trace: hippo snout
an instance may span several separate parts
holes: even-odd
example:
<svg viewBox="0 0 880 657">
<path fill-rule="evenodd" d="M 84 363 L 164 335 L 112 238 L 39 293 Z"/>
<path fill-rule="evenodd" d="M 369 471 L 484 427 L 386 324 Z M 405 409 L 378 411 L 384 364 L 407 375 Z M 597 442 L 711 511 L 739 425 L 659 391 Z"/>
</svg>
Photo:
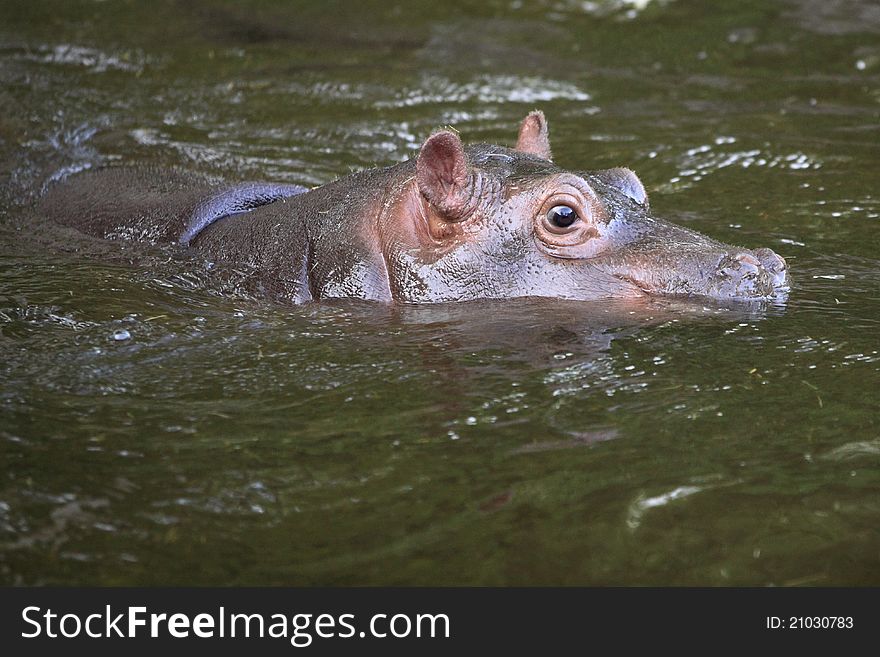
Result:
<svg viewBox="0 0 880 657">
<path fill-rule="evenodd" d="M 769 248 L 758 248 L 755 253 L 765 270 L 772 275 L 775 288 L 784 288 L 788 287 L 788 265 L 784 259 Z"/>
<path fill-rule="evenodd" d="M 713 287 L 715 295 L 722 297 L 741 298 L 771 297 L 788 286 L 788 269 L 785 260 L 769 248 L 761 248 L 754 251 L 745 251 L 733 254 L 725 254 L 719 261 Z"/>
</svg>

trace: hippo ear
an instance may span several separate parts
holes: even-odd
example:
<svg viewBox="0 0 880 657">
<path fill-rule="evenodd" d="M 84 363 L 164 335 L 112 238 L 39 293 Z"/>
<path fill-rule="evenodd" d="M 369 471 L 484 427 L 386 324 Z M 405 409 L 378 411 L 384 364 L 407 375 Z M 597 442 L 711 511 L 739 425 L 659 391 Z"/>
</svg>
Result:
<svg viewBox="0 0 880 657">
<path fill-rule="evenodd" d="M 516 148 L 520 152 L 531 154 L 544 159 L 551 160 L 552 154 L 549 139 L 549 132 L 546 120 L 542 112 L 537 110 L 529 113 L 521 123 Z"/>
<path fill-rule="evenodd" d="M 627 168 L 620 167 L 610 169 L 597 172 L 597 176 L 607 184 L 615 188 L 627 196 L 641 205 L 648 205 L 647 193 L 642 183 L 633 171 Z"/>
<path fill-rule="evenodd" d="M 435 210 L 447 221 L 462 221 L 473 211 L 471 189 L 473 184 L 462 142 L 456 133 L 446 130 L 434 134 L 425 141 L 416 161 L 416 179 L 420 192 Z"/>
</svg>

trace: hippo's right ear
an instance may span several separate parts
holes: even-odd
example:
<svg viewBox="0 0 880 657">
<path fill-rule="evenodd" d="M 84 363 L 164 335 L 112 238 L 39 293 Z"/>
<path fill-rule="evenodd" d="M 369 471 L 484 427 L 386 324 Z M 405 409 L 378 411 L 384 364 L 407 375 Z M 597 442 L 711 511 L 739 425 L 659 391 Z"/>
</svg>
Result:
<svg viewBox="0 0 880 657">
<path fill-rule="evenodd" d="M 549 130 L 545 116 L 541 111 L 536 110 L 529 113 L 521 123 L 516 146 L 516 150 L 525 153 L 534 155 L 547 160 L 552 160 L 552 154 L 549 139 Z"/>
<path fill-rule="evenodd" d="M 461 221 L 473 213 L 472 177 L 462 143 L 458 135 L 446 129 L 434 134 L 425 141 L 418 156 L 416 164 L 416 179 L 420 192 L 441 217 L 449 221 Z"/>
</svg>

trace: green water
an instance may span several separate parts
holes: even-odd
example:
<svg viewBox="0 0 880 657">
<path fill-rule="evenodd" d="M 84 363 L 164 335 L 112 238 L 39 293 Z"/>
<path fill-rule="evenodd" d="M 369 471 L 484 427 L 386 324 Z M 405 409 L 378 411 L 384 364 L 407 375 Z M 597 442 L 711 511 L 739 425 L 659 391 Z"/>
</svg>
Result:
<svg viewBox="0 0 880 657">
<path fill-rule="evenodd" d="M 32 584 L 368 584 L 879 585 L 880 577 L 880 14 L 874 2 L 736 2 L 714 9 L 696 0 L 637 2 L 120 2 L 0 2 L 0 582 Z M 657 302 L 638 307 L 531 300 L 415 307 L 343 302 L 286 307 L 223 292 L 190 262 L 166 250 L 98 244 L 42 224 L 28 214 L 27 201 L 53 176 L 104 164 L 145 161 L 242 179 L 261 178 L 315 186 L 360 168 L 402 161 L 436 126 L 454 125 L 466 140 L 512 144 L 519 119 L 536 106 L 548 115 L 556 162 L 580 169 L 628 165 L 642 177 L 658 214 L 727 242 L 774 249 L 789 261 L 794 283 L 787 301 L 761 307 L 718 307 L 699 302 Z"/>
</svg>

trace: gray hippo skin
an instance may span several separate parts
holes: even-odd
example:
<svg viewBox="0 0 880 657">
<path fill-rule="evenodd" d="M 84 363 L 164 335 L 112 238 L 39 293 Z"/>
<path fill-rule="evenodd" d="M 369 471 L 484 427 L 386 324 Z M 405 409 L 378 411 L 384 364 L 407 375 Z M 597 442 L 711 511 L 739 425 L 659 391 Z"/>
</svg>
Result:
<svg viewBox="0 0 880 657">
<path fill-rule="evenodd" d="M 483 144 L 464 147 L 457 133 L 443 130 L 428 137 L 416 158 L 393 166 L 362 171 L 309 191 L 297 186 L 267 183 L 223 184 L 194 174 L 135 168 L 113 168 L 80 174 L 50 189 L 41 203 L 41 211 L 56 221 L 100 237 L 178 243 L 203 255 L 206 260 L 247 274 L 251 287 L 270 297 L 296 302 L 342 297 L 416 303 L 533 296 L 585 300 L 642 297 L 646 295 L 699 295 L 723 299 L 767 299 L 788 288 L 786 261 L 766 247 L 752 250 L 731 246 L 652 216 L 644 187 L 632 171 L 622 168 L 586 172 L 563 170 L 552 162 L 546 120 L 541 112 L 532 112 L 522 121 L 515 149 Z"/>
</svg>

